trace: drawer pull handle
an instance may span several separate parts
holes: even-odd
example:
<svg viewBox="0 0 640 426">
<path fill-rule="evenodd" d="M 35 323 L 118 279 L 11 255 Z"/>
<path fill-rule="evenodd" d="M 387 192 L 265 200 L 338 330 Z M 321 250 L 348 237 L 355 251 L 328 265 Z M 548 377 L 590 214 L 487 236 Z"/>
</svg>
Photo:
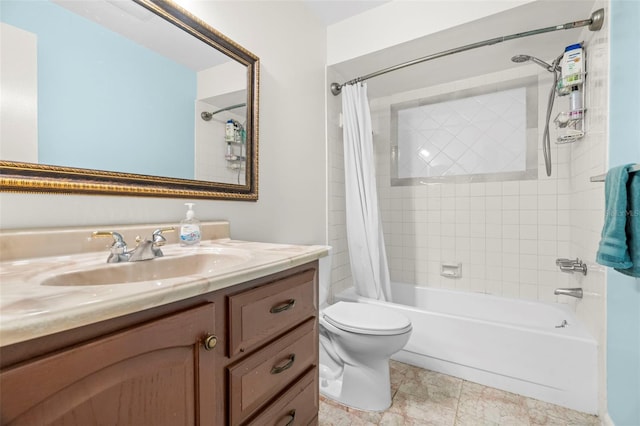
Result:
<svg viewBox="0 0 640 426">
<path fill-rule="evenodd" d="M 294 363 L 295 359 L 295 354 L 291 354 L 289 357 L 288 361 L 284 365 L 280 366 L 276 366 L 272 367 L 271 372 L 271 374 L 279 374 L 290 368 L 291 368 Z"/>
<path fill-rule="evenodd" d="M 274 314 L 282 312 L 290 309 L 294 307 L 295 303 L 295 299 L 291 299 L 287 301 L 287 302 L 277 306 L 272 307 L 270 310 L 271 313 Z"/>
<path fill-rule="evenodd" d="M 213 335 L 208 335 L 205 339 L 203 343 L 204 348 L 208 351 L 213 350 L 217 344 L 217 337 Z"/>
<path fill-rule="evenodd" d="M 285 424 L 285 426 L 289 426 L 293 425 L 295 419 L 296 411 L 295 409 L 289 412 L 286 417 L 291 419 Z"/>
</svg>

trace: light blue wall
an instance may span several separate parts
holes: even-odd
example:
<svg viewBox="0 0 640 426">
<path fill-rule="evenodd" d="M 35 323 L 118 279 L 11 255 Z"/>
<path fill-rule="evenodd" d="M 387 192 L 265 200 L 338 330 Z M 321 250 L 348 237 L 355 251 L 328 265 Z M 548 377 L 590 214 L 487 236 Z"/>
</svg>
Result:
<svg viewBox="0 0 640 426">
<path fill-rule="evenodd" d="M 38 113 L 39 163 L 189 178 L 194 178 L 194 122 L 196 90 L 196 76 L 195 72 L 48 1 L 1 0 L 0 18 L 5 22 L 38 35 Z"/>
<path fill-rule="evenodd" d="M 608 411 L 616 426 L 640 426 L 640 279 L 635 279 L 609 269 L 607 275 L 607 386 Z M 610 126 L 609 167 L 633 162 L 640 163 L 640 0 L 611 0 Z"/>
</svg>

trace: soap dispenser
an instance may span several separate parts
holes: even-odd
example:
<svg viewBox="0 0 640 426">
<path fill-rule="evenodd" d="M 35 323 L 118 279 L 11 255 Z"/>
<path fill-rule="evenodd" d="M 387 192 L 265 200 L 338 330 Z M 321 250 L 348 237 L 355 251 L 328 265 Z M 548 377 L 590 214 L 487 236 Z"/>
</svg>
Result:
<svg viewBox="0 0 640 426">
<path fill-rule="evenodd" d="M 193 209 L 194 203 L 186 203 L 184 204 L 189 207 L 186 213 L 186 218 L 181 221 L 180 232 L 180 244 L 183 246 L 188 246 L 199 245 L 201 238 L 200 225 L 200 221 L 195 218 L 195 213 Z"/>
</svg>

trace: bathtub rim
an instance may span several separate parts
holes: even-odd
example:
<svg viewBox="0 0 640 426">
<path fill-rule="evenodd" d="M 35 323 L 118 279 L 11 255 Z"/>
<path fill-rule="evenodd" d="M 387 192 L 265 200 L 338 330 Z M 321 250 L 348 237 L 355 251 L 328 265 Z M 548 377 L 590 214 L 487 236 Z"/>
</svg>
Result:
<svg viewBox="0 0 640 426">
<path fill-rule="evenodd" d="M 398 307 L 397 309 L 407 309 L 416 312 L 426 312 L 432 315 L 448 318 L 463 318 L 470 321 L 518 330 L 539 333 L 551 336 L 561 337 L 584 342 L 597 344 L 597 339 L 591 335 L 585 325 L 581 323 L 571 308 L 565 304 L 550 302 L 510 298 L 483 293 L 421 286 L 400 282 L 392 282 L 390 286 L 399 285 L 411 286 L 418 290 L 439 292 L 444 293 L 470 295 L 476 297 L 489 298 L 501 301 L 514 301 L 531 305 L 542 305 L 559 310 L 568 317 L 569 327 L 548 329 L 541 327 L 529 327 L 505 322 L 493 321 L 443 312 L 431 311 L 412 306 L 394 302 L 382 301 L 365 297 L 357 294 L 354 287 L 347 288 L 334 295 L 333 303 L 340 300 L 355 301 L 383 305 L 390 305 Z"/>
</svg>

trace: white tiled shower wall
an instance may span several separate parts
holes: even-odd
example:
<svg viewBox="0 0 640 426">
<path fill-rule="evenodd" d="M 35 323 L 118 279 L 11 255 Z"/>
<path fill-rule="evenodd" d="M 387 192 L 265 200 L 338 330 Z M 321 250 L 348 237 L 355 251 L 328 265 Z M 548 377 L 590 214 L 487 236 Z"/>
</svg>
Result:
<svg viewBox="0 0 640 426">
<path fill-rule="evenodd" d="M 572 257 L 570 250 L 570 195 L 569 170 L 570 146 L 552 144 L 553 172 L 551 177 L 546 177 L 541 147 L 538 151 L 538 180 L 493 182 L 428 184 L 419 186 L 390 186 L 390 104 L 494 84 L 540 72 L 538 66 L 522 66 L 501 72 L 371 100 L 376 149 L 379 198 L 392 281 L 410 282 L 418 285 L 487 293 L 509 297 L 549 301 L 558 301 L 552 290 L 569 284 L 569 275 L 560 272 L 554 262 L 557 257 Z M 550 76 L 542 70 L 538 92 L 539 129 L 543 128 L 549 87 L 551 83 Z M 462 263 L 462 277 L 456 279 L 441 277 L 441 263 Z M 537 130 L 535 139 L 540 140 L 542 132 Z M 559 101 L 556 110 L 564 104 Z"/>
<path fill-rule="evenodd" d="M 521 66 L 505 72 L 371 101 L 377 163 L 379 194 L 392 279 L 427 285 L 488 292 L 512 297 L 566 302 L 574 305 L 578 315 L 599 343 L 599 373 L 600 413 L 606 413 L 605 352 L 606 348 L 605 309 L 606 286 L 604 268 L 594 262 L 604 216 L 604 183 L 591 183 L 588 177 L 606 172 L 608 137 L 608 94 L 609 32 L 608 19 L 600 32 L 581 31 L 579 40 L 584 40 L 587 53 L 587 68 L 585 137 L 573 144 L 552 146 L 553 174 L 546 178 L 541 148 L 538 149 L 538 180 L 463 184 L 436 184 L 412 187 L 390 187 L 389 128 L 389 104 L 397 102 L 523 76 L 526 72 L 539 73 L 536 66 Z M 336 293 L 352 285 L 346 239 L 342 131 L 339 127 L 341 97 L 328 95 L 329 240 L 334 249 L 332 292 Z M 555 266 L 555 257 L 579 257 L 589 264 L 588 276 L 560 273 Z M 541 139 L 549 87 L 552 81 L 550 74 L 541 73 L 538 93 L 539 115 L 538 148 Z M 439 276 L 439 262 L 446 259 L 463 261 L 463 279 L 451 280 Z M 583 287 L 585 294 L 581 301 L 566 297 L 558 298 L 552 294 L 555 287 Z M 346 81 L 343 77 L 328 69 L 328 81 Z M 603 7 L 608 17 L 608 2 L 598 0 L 592 10 Z M 557 100 L 553 118 L 560 108 L 566 109 L 566 99 Z"/>
<path fill-rule="evenodd" d="M 538 143 L 538 180 L 507 181 L 503 182 L 430 184 L 419 186 L 390 186 L 390 105 L 396 103 L 477 87 L 539 73 L 539 130 L 535 140 L 541 140 L 551 76 L 533 64 L 505 71 L 377 99 L 371 99 L 379 199 L 392 280 L 413 283 L 420 285 L 487 293 L 517 298 L 574 303 L 572 298 L 554 296 L 553 289 L 574 283 L 574 277 L 559 271 L 555 263 L 556 257 L 577 257 L 571 242 L 572 151 L 585 140 L 569 145 L 552 145 L 553 172 L 551 177 L 546 176 L 541 147 Z M 333 284 L 334 292 L 350 285 L 344 221 L 344 177 L 341 130 L 338 126 L 340 101 L 331 96 L 328 129 L 330 151 L 330 241 L 335 247 Z M 440 276 L 441 262 L 462 262 L 462 277 L 457 280 Z M 567 105 L 567 98 L 557 100 L 553 116 Z M 590 131 L 590 121 L 585 128 Z"/>
</svg>

